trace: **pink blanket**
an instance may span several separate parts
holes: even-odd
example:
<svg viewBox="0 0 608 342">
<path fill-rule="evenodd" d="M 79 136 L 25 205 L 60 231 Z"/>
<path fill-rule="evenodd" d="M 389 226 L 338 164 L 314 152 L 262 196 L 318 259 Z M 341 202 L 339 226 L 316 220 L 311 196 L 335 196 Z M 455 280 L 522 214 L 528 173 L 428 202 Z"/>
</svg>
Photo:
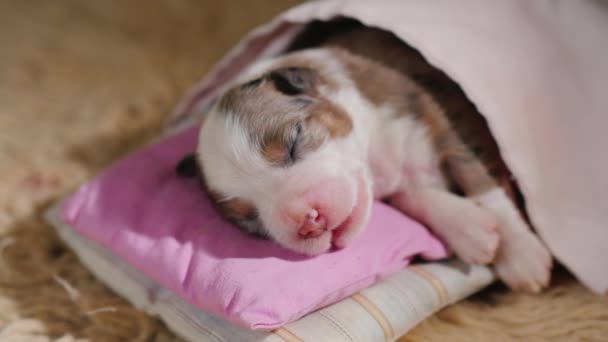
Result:
<svg viewBox="0 0 608 342">
<path fill-rule="evenodd" d="M 326 0 L 306 3 L 283 14 L 275 20 L 253 32 L 226 57 L 175 111 L 175 121 L 192 114 L 202 113 L 214 95 L 221 91 L 240 70 L 257 58 L 277 54 L 305 23 L 315 19 L 327 20 L 340 15 L 355 18 L 366 24 L 389 30 L 417 49 L 432 63 L 457 81 L 486 118 L 508 165 L 520 185 L 533 224 L 556 258 L 564 264 L 587 286 L 600 294 L 608 291 L 608 164 L 608 95 L 608 4 L 601 1 L 518 0 L 502 1 L 465 0 L 458 1 L 392 0 Z"/>
<path fill-rule="evenodd" d="M 114 164 L 100 175 L 83 186 L 64 203 L 62 209 L 63 219 L 81 234 L 103 245 L 158 283 L 197 307 L 245 327 L 255 329 L 271 329 L 297 319 L 313 310 L 345 298 L 406 266 L 413 256 L 420 254 L 430 260 L 446 257 L 444 246 L 423 227 L 390 207 L 380 203 L 375 204 L 368 230 L 349 248 L 310 258 L 294 254 L 268 241 L 258 240 L 242 233 L 222 220 L 214 210 L 195 180 L 179 178 L 174 170 L 180 158 L 195 149 L 197 133 L 195 129 L 191 129 L 137 152 Z"/>
</svg>

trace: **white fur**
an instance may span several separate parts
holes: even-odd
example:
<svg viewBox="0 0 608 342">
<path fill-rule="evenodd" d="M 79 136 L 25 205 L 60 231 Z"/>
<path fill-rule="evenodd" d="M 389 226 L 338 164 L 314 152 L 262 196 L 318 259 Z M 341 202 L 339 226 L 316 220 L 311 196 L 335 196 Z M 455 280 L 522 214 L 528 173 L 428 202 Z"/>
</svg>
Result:
<svg viewBox="0 0 608 342">
<path fill-rule="evenodd" d="M 289 167 L 275 167 L 263 158 L 255 141 L 251 141 L 238 119 L 239 115 L 226 115 L 213 108 L 204 121 L 199 138 L 198 156 L 208 185 L 225 196 L 225 200 L 241 198 L 254 204 L 271 238 L 287 248 L 307 254 L 318 254 L 326 251 L 333 245 L 343 248 L 354 240 L 367 223 L 373 198 L 391 197 L 391 202 L 405 212 L 417 216 L 445 239 L 463 260 L 473 263 L 489 263 L 494 258 L 500 237 L 500 247 L 494 263 L 500 276 L 510 287 L 536 291 L 548 283 L 551 261 L 550 254 L 525 223 L 517 209 L 500 187 L 473 198 L 464 198 L 448 193 L 427 128 L 410 113 L 398 113 L 389 103 L 379 107 L 370 102 L 361 94 L 341 63 L 329 50 L 311 49 L 291 54 L 323 65 L 323 76 L 338 84 L 337 91 L 321 86 L 319 92 L 339 106 L 352 118 L 353 131 L 345 137 L 327 141 L 317 150 L 308 154 L 301 160 Z M 315 238 L 305 239 L 298 237 L 299 222 L 289 212 L 310 212 L 308 195 L 323 188 L 326 183 L 332 185 L 321 195 L 322 201 L 340 214 L 326 213 L 330 218 L 330 230 L 335 228 L 349 216 L 354 222 L 346 232 L 333 241 L 331 233 L 327 232 Z M 276 66 L 284 56 L 259 62 L 249 68 L 238 78 L 237 83 L 245 82 L 259 77 Z"/>
<path fill-rule="evenodd" d="M 292 166 L 284 168 L 273 166 L 261 156 L 237 119 L 239 115 L 227 115 L 214 108 L 208 115 L 200 132 L 198 152 L 206 179 L 211 188 L 221 190 L 227 199 L 238 197 L 254 203 L 270 236 L 285 247 L 308 254 L 316 254 L 326 251 L 332 243 L 330 234 L 307 240 L 297 238 L 297 223 L 287 217 L 283 211 L 286 203 L 295 202 L 308 190 L 327 180 L 331 180 L 342 193 L 335 197 L 334 204 L 343 211 L 352 211 L 360 201 L 364 208 L 354 225 L 335 244 L 343 247 L 352 241 L 366 225 L 372 201 L 372 184 L 377 198 L 387 195 L 407 183 L 441 183 L 441 175 L 426 171 L 436 169 L 436 158 L 433 153 L 430 141 L 422 125 L 406 115 L 396 120 L 387 120 L 388 115 L 395 117 L 397 113 L 390 106 L 376 107 L 362 95 L 340 62 L 331 52 L 321 49 L 313 49 L 296 53 L 301 57 L 322 63 L 324 76 L 339 84 L 335 92 L 323 86 L 318 90 L 322 95 L 343 108 L 351 117 L 353 124 L 353 131 L 346 137 L 327 141 L 317 151 L 307 154 L 304 159 Z M 238 79 L 243 82 L 259 77 L 273 68 L 278 60 L 274 59 L 256 63 Z M 341 222 L 333 222 L 334 226 Z"/>
<path fill-rule="evenodd" d="M 419 122 L 415 120 L 413 116 L 401 113 L 394 113 L 394 109 L 388 105 L 378 109 L 376 114 L 378 118 L 370 133 L 369 161 L 374 181 L 374 194 L 376 198 L 382 198 L 408 187 L 425 187 L 429 186 L 445 188 L 445 183 L 442 175 L 438 173 L 437 160 L 427 129 Z M 400 115 L 399 119 L 389 120 L 385 117 Z"/>
<path fill-rule="evenodd" d="M 369 179 L 364 161 L 366 157 L 367 138 L 365 133 L 361 131 L 365 126 L 363 114 L 371 115 L 360 109 L 366 106 L 360 95 L 339 64 L 326 50 L 314 50 L 301 53 L 308 58 L 315 58 L 324 62 L 331 78 L 340 83 L 339 91 L 330 93 L 328 89 L 321 88 L 320 92 L 345 108 L 350 113 L 359 113 L 352 117 L 355 126 L 354 133 L 345 138 L 331 140 L 323 144 L 321 148 L 309 154 L 305 158 L 289 168 L 280 168 L 273 166 L 261 156 L 237 119 L 238 115 L 228 115 L 218 112 L 216 107 L 208 115 L 200 132 L 198 152 L 206 179 L 212 189 L 220 189 L 227 199 L 239 197 L 255 204 L 263 223 L 271 237 L 286 247 L 305 253 L 314 254 L 323 252 L 331 247 L 331 236 L 327 234 L 318 238 L 307 240 L 297 239 L 297 232 L 292 226 L 296 224 L 281 212 L 284 205 L 325 179 L 340 180 L 349 191 L 341 196 L 342 206 L 350 210 L 356 206 L 355 202 L 361 191 L 370 192 L 369 186 L 360 187 L 357 179 L 362 177 Z M 273 67 L 273 59 L 256 64 L 246 72 L 242 79 L 247 80 L 258 77 Z M 362 224 L 366 223 L 368 213 L 366 213 Z M 371 200 L 364 206 L 371 207 Z"/>
</svg>

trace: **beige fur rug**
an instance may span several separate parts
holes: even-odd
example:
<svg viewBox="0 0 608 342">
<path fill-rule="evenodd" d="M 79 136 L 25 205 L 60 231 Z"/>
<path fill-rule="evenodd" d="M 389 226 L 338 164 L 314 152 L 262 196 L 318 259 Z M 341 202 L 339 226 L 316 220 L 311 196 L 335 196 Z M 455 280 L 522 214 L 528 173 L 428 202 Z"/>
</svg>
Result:
<svg viewBox="0 0 608 342">
<path fill-rule="evenodd" d="M 129 1 L 111 0 L 97 1 L 75 0 L 38 1 L 32 0 L 0 0 L 0 341 L 34 341 L 88 339 L 94 341 L 157 341 L 178 340 L 158 321 L 133 308 L 99 283 L 77 260 L 41 218 L 41 212 L 54 200 L 70 191 L 112 161 L 143 144 L 160 131 L 163 119 L 183 93 L 246 32 L 297 1 L 230 2 L 189 0 Z M 562 270 L 557 274 L 552 289 L 539 296 L 513 294 L 498 286 L 448 308 L 418 326 L 402 341 L 584 340 L 608 340 L 608 298 L 591 295 Z"/>
</svg>

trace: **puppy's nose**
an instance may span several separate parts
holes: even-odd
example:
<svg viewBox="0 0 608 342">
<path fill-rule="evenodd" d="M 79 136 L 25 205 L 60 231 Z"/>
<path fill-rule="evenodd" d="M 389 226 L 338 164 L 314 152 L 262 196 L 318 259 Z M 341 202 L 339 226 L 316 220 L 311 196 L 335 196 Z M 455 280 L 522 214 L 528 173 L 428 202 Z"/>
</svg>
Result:
<svg viewBox="0 0 608 342">
<path fill-rule="evenodd" d="M 325 217 L 316 210 L 313 209 L 307 213 L 304 221 L 302 225 L 298 231 L 299 236 L 306 238 L 314 238 L 319 236 L 323 234 L 327 229 L 327 221 Z"/>
</svg>

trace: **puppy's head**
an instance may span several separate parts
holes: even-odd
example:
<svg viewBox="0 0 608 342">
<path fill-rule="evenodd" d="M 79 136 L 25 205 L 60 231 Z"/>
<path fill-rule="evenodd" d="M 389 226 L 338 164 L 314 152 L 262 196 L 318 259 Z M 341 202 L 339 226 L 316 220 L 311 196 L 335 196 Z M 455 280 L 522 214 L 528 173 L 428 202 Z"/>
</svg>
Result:
<svg viewBox="0 0 608 342">
<path fill-rule="evenodd" d="M 227 91 L 203 121 L 196 155 L 205 186 L 219 211 L 229 220 L 246 231 L 270 238 L 287 248 L 302 253 L 313 255 L 328 251 L 332 246 L 343 247 L 355 238 L 367 222 L 371 205 L 371 181 L 368 173 L 365 149 L 355 130 L 356 118 L 338 101 L 352 96 L 333 74 L 337 70 L 324 70 L 322 64 L 316 67 L 305 59 L 298 62 L 287 59 L 280 63 L 276 62 Z"/>
</svg>

